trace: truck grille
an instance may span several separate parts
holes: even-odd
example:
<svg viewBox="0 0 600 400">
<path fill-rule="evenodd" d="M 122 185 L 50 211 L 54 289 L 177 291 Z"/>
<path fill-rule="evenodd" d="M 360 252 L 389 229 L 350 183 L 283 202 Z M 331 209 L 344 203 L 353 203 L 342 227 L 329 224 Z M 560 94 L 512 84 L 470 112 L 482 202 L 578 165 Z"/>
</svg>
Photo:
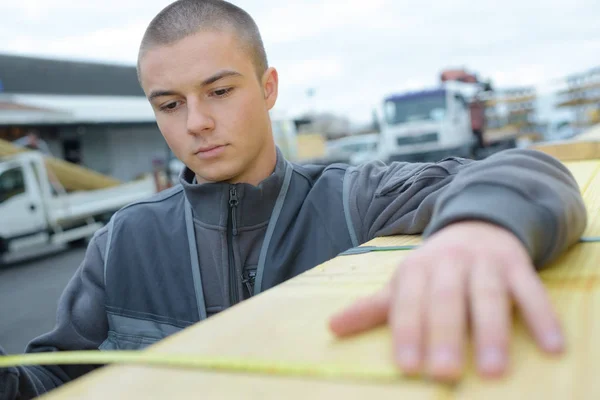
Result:
<svg viewBox="0 0 600 400">
<path fill-rule="evenodd" d="M 397 138 L 397 145 L 401 146 L 417 144 L 436 142 L 438 141 L 438 133 L 434 132 L 435 133 L 428 133 L 416 136 L 406 136 Z"/>
</svg>

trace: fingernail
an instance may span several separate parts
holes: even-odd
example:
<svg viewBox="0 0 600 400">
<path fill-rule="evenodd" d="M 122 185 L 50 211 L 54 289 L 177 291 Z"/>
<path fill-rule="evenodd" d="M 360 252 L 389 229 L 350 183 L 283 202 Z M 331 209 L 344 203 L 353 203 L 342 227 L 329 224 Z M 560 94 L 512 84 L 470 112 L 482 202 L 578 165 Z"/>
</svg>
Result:
<svg viewBox="0 0 600 400">
<path fill-rule="evenodd" d="M 417 368 L 419 364 L 419 354 L 416 347 L 410 346 L 400 348 L 397 354 L 397 359 L 399 363 L 402 367 L 410 369 Z"/>
<path fill-rule="evenodd" d="M 564 345 L 564 341 L 563 337 L 560 332 L 554 331 L 546 334 L 545 335 L 542 340 L 542 344 L 545 349 L 549 351 L 558 351 L 562 349 Z"/>
<path fill-rule="evenodd" d="M 500 349 L 493 347 L 483 349 L 479 356 L 479 367 L 487 372 L 497 371 L 503 367 L 504 360 L 504 356 Z"/>
<path fill-rule="evenodd" d="M 437 369 L 443 369 L 455 367 L 458 362 L 455 352 L 448 348 L 440 348 L 435 350 L 431 358 L 431 367 Z"/>
</svg>

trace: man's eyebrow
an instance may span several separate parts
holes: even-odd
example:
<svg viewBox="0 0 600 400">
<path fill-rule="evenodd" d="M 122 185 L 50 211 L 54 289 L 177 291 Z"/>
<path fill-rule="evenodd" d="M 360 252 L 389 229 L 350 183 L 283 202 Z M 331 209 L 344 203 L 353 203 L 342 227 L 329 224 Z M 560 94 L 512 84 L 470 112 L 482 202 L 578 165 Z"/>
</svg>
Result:
<svg viewBox="0 0 600 400">
<path fill-rule="evenodd" d="M 201 86 L 207 86 L 214 83 L 219 80 L 227 77 L 236 76 L 242 76 L 239 72 L 231 70 L 224 70 L 218 72 L 210 77 L 204 80 L 200 85 Z"/>
<path fill-rule="evenodd" d="M 201 82 L 200 85 L 201 87 L 210 85 L 218 81 L 227 77 L 238 76 L 243 76 L 240 73 L 232 70 L 224 70 L 218 72 Z M 174 91 L 170 90 L 156 90 L 151 92 L 147 99 L 151 101 L 157 97 L 178 95 L 178 93 Z"/>
<path fill-rule="evenodd" d="M 148 97 L 148 100 L 152 101 L 154 99 L 158 97 L 176 95 L 177 93 L 173 91 L 167 90 L 154 90 L 156 91 L 152 91 Z"/>
</svg>

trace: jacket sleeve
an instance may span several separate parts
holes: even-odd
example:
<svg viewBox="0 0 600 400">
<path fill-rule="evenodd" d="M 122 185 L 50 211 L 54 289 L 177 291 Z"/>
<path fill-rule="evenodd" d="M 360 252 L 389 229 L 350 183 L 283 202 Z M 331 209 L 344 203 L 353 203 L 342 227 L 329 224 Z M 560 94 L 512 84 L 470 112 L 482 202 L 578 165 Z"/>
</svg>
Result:
<svg viewBox="0 0 600 400">
<path fill-rule="evenodd" d="M 91 240 L 82 263 L 68 284 L 59 301 L 57 315 L 57 321 L 54 330 L 35 339 L 27 345 L 26 353 L 63 351 L 68 350 L 96 350 L 107 337 L 108 325 L 105 309 L 104 272 L 103 250 L 106 242 L 106 231 L 103 227 Z M 0 369 L 0 400 L 29 399 L 45 393 L 98 367 L 96 366 L 67 365 L 69 366 L 24 367 Z"/>
<path fill-rule="evenodd" d="M 379 236 L 402 234 L 422 234 L 427 237 L 453 223 L 465 220 L 483 220 L 503 227 L 514 233 L 525 245 L 536 266 L 541 266 L 552 260 L 568 247 L 577 241 L 584 230 L 587 222 L 586 210 L 578 185 L 568 169 L 556 159 L 538 151 L 518 149 L 512 149 L 501 152 L 479 161 L 456 158 L 449 158 L 436 163 L 393 163 L 386 165 L 380 162 L 374 162 L 348 170 L 345 183 L 349 189 L 347 202 L 351 220 L 358 241 L 362 243 Z"/>
</svg>

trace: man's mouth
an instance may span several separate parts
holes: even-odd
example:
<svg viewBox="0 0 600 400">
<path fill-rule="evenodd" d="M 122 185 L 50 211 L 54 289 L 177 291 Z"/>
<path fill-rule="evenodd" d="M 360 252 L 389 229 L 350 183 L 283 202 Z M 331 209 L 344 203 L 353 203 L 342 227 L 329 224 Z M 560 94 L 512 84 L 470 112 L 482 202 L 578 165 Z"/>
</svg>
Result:
<svg viewBox="0 0 600 400">
<path fill-rule="evenodd" d="M 195 151 L 195 155 L 202 157 L 211 157 L 219 155 L 224 149 L 227 145 L 211 145 L 207 146 L 204 146 L 200 147 Z"/>
<path fill-rule="evenodd" d="M 197 149 L 196 153 L 202 153 L 211 151 L 220 147 L 222 147 L 222 145 L 210 145 L 212 146 L 207 146 L 201 147 Z"/>
</svg>

